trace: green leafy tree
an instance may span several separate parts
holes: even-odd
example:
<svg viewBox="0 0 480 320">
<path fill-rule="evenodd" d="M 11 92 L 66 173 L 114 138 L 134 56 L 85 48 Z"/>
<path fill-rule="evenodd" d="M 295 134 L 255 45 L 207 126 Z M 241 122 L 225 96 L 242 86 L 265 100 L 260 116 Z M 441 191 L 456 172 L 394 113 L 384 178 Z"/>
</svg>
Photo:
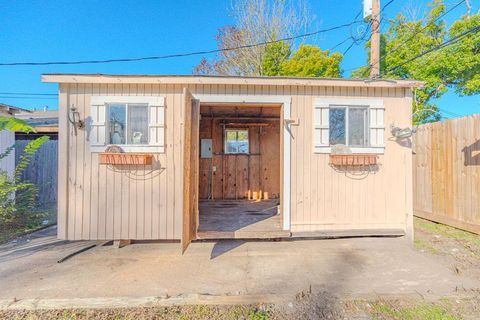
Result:
<svg viewBox="0 0 480 320">
<path fill-rule="evenodd" d="M 24 230 L 38 223 L 40 219 L 43 215 L 35 210 L 37 193 L 36 187 L 27 181 L 22 181 L 22 175 L 36 152 L 49 138 L 48 136 L 42 136 L 29 142 L 26 146 L 15 169 L 13 176 L 9 176 L 6 171 L 0 171 L 0 240 L 8 238 L 13 233 L 18 230 Z M 19 131 L 28 133 L 35 132 L 34 128 L 30 126 L 22 120 L 14 118 L 0 116 L 0 130 Z M 14 144 L 0 154 L 0 160 L 5 159 L 15 148 Z"/>
<path fill-rule="evenodd" d="M 291 46 L 283 41 L 282 42 L 278 42 L 267 45 L 264 56 L 263 55 L 262 66 L 263 74 L 267 76 L 277 76 L 282 74 L 282 66 L 284 62 L 288 60 L 291 54 Z"/>
<path fill-rule="evenodd" d="M 450 90 L 460 95 L 471 95 L 480 93 L 480 32 L 472 32 L 451 45 L 424 55 L 419 58 L 407 63 L 407 61 L 440 44 L 480 25 L 480 14 L 464 15 L 447 28 L 445 21 L 440 18 L 446 12 L 446 7 L 442 0 L 436 0 L 430 4 L 430 8 L 425 18 L 416 20 L 408 20 L 404 14 L 397 15 L 381 38 L 381 73 L 384 78 L 403 79 L 414 79 L 424 81 L 425 87 L 415 91 L 414 116 L 414 123 L 421 123 L 437 121 L 441 118 L 439 109 L 434 101 Z M 352 77 L 368 77 L 369 67 L 365 66 L 352 73 Z M 370 43 L 365 46 L 369 49 Z"/>
<path fill-rule="evenodd" d="M 30 133 L 35 132 L 35 129 L 24 121 L 20 119 L 10 117 L 0 116 L 0 131 L 5 130 L 11 131 L 15 132 L 18 131 L 26 133 Z"/>
<path fill-rule="evenodd" d="M 294 52 L 290 58 L 281 60 L 276 70 L 271 68 L 272 71 L 276 71 L 276 73 L 266 75 L 285 76 L 312 77 L 330 77 L 335 78 L 341 76 L 340 64 L 343 58 L 341 54 L 337 52 L 331 53 L 327 50 L 321 50 L 318 46 L 310 45 L 300 45 L 297 51 Z M 267 68 L 266 64 L 270 62 L 264 60 L 264 69 Z"/>
</svg>

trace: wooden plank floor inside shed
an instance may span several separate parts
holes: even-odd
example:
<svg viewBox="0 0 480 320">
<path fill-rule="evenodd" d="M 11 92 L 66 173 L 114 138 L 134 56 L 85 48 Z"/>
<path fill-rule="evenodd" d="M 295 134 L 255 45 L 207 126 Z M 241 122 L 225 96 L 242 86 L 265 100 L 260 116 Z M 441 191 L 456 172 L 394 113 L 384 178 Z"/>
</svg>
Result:
<svg viewBox="0 0 480 320">
<path fill-rule="evenodd" d="M 266 239 L 284 237 L 289 237 L 291 232 L 282 230 L 282 225 L 281 216 L 278 212 L 279 200 L 274 198 L 273 200 L 252 201 L 246 200 L 224 200 L 214 201 L 202 200 L 199 204 L 199 226 L 197 234 L 197 239 Z"/>
</svg>

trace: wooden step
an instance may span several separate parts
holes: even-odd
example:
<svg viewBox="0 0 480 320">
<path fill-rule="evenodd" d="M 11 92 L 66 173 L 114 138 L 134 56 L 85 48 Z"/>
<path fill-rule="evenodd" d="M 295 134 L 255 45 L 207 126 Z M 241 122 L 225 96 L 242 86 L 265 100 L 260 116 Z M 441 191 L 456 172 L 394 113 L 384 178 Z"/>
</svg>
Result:
<svg viewBox="0 0 480 320">
<path fill-rule="evenodd" d="M 259 231 L 245 231 L 240 230 L 236 231 L 197 231 L 197 239 L 201 240 L 204 239 L 264 239 L 287 238 L 291 236 L 290 231 L 279 230 Z"/>
</svg>

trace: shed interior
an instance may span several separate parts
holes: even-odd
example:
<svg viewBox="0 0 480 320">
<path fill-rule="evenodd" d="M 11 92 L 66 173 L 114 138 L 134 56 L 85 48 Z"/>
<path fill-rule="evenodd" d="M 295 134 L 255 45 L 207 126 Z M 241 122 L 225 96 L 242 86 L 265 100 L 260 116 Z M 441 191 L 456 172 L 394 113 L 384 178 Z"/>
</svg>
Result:
<svg viewBox="0 0 480 320">
<path fill-rule="evenodd" d="M 281 217 L 279 210 L 281 190 L 281 136 L 280 132 L 281 106 L 273 105 L 249 105 L 209 104 L 200 106 L 200 127 L 199 131 L 200 145 L 199 174 L 199 215 L 198 238 L 267 238 L 284 236 Z"/>
</svg>

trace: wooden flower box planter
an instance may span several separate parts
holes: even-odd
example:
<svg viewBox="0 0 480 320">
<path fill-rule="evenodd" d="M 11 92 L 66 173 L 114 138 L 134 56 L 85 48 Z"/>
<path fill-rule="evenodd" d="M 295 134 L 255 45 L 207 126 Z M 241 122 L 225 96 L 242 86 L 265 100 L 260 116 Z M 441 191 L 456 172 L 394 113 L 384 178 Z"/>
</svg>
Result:
<svg viewBox="0 0 480 320">
<path fill-rule="evenodd" d="M 330 154 L 330 164 L 336 166 L 368 166 L 377 164 L 377 155 L 371 154 Z"/>
<path fill-rule="evenodd" d="M 102 164 L 128 165 L 148 165 L 152 164 L 153 154 L 135 153 L 110 153 L 104 152 L 106 153 L 100 153 L 99 158 L 99 163 Z"/>
</svg>

